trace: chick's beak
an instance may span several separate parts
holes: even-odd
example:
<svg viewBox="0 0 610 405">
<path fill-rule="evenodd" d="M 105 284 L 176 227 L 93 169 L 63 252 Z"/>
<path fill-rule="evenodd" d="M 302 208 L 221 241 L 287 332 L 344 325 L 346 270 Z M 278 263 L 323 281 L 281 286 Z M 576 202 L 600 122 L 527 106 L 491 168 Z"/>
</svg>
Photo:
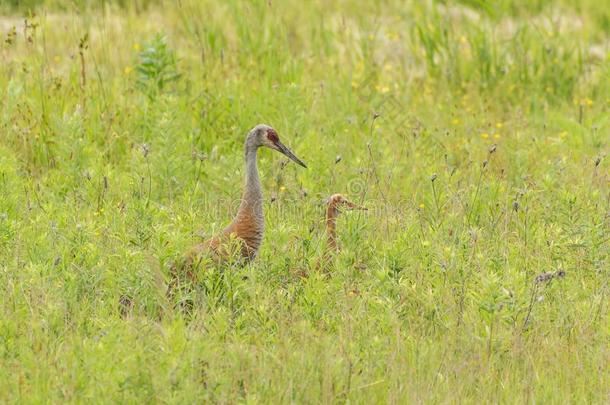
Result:
<svg viewBox="0 0 610 405">
<path fill-rule="evenodd" d="M 306 164 L 297 157 L 289 148 L 284 145 L 279 141 L 278 140 L 275 144 L 277 150 L 292 160 L 296 163 L 305 168 L 307 168 Z"/>
<path fill-rule="evenodd" d="M 368 210 L 368 208 L 363 206 L 358 205 L 350 201 L 346 200 L 344 203 L 348 210 Z"/>
</svg>

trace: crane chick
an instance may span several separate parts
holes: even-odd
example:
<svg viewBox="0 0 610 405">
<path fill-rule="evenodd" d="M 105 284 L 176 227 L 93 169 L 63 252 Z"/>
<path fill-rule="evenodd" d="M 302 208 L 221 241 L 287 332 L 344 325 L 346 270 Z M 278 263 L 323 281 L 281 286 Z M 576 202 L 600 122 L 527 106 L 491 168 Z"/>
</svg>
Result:
<svg viewBox="0 0 610 405">
<path fill-rule="evenodd" d="M 356 204 L 350 201 L 341 194 L 334 194 L 325 201 L 327 205 L 325 222 L 327 242 L 324 256 L 325 260 L 330 259 L 333 254 L 339 251 L 339 247 L 337 239 L 336 221 L 342 209 L 349 210 L 367 210 L 367 208 Z"/>
</svg>

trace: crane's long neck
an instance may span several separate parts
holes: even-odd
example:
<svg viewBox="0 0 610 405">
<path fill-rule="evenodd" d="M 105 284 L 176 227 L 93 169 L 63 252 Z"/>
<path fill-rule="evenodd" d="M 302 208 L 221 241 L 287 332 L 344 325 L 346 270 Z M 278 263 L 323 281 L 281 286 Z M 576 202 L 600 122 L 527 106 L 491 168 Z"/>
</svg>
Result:
<svg viewBox="0 0 610 405">
<path fill-rule="evenodd" d="M 245 185 L 239 210 L 241 214 L 243 210 L 256 219 L 263 219 L 262 202 L 262 189 L 257 167 L 257 147 L 247 144 L 245 156 L 246 162 Z"/>
<path fill-rule="evenodd" d="M 327 247 L 330 250 L 336 251 L 338 248 L 336 232 L 336 219 L 338 215 L 338 210 L 333 206 L 335 205 L 330 204 L 327 209 L 326 218 Z"/>
<path fill-rule="evenodd" d="M 224 234 L 233 234 L 244 242 L 241 252 L 242 256 L 249 260 L 253 259 L 256 255 L 262 242 L 264 227 L 264 221 L 262 203 L 262 193 L 260 181 L 257 168 L 257 147 L 248 142 L 246 144 L 246 164 L 245 185 L 241 201 L 238 212 L 232 223 L 224 230 Z"/>
</svg>

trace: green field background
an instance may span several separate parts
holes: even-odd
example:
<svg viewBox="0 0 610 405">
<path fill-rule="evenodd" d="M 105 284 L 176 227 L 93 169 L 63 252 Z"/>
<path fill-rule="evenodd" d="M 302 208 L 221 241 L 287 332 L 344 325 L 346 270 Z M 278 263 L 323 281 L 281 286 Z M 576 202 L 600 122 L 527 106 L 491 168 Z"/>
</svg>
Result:
<svg viewBox="0 0 610 405">
<path fill-rule="evenodd" d="M 595 0 L 313 1 L 44 1 L 0 1 L 0 402 L 19 403 L 604 403 L 610 402 L 610 319 L 608 311 L 610 208 L 610 3 Z M 304 170 L 271 150 L 258 151 L 265 200 L 266 232 L 258 259 L 249 266 L 201 267 L 194 288 L 167 299 L 168 267 L 193 244 L 222 230 L 236 212 L 243 183 L 243 143 L 248 130 L 261 122 L 275 127 L 284 143 L 309 165 Z M 325 272 L 318 267 L 325 241 L 323 199 L 338 192 L 369 207 L 367 212 L 343 212 L 337 224 L 342 249 Z M 180 309 L 185 301 L 194 304 L 190 313 Z"/>
</svg>

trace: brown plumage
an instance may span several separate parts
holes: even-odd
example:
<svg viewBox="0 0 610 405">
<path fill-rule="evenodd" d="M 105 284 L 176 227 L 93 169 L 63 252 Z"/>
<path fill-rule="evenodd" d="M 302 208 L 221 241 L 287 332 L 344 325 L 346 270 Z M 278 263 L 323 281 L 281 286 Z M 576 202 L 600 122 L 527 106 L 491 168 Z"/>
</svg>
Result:
<svg viewBox="0 0 610 405">
<path fill-rule="evenodd" d="M 173 278 L 178 277 L 184 272 L 190 279 L 194 279 L 196 265 L 202 258 L 207 257 L 218 264 L 230 259 L 237 259 L 240 263 L 245 264 L 255 258 L 261 245 L 264 231 L 263 199 L 261 186 L 257 168 L 257 150 L 261 147 L 268 147 L 285 155 L 301 166 L 306 167 L 304 163 L 292 153 L 293 152 L 280 142 L 277 132 L 269 126 L 261 124 L 253 128 L 247 135 L 245 145 L 245 157 L 246 165 L 245 186 L 238 212 L 233 221 L 217 236 L 209 240 L 196 245 L 188 252 L 182 261 L 172 267 Z"/>
<path fill-rule="evenodd" d="M 337 238 L 336 221 L 342 209 L 349 210 L 367 210 L 367 208 L 356 204 L 350 201 L 341 194 L 334 194 L 326 200 L 327 207 L 325 220 L 327 241 L 324 253 L 324 259 L 327 263 L 331 259 L 334 254 L 339 251 L 339 246 Z"/>
</svg>

